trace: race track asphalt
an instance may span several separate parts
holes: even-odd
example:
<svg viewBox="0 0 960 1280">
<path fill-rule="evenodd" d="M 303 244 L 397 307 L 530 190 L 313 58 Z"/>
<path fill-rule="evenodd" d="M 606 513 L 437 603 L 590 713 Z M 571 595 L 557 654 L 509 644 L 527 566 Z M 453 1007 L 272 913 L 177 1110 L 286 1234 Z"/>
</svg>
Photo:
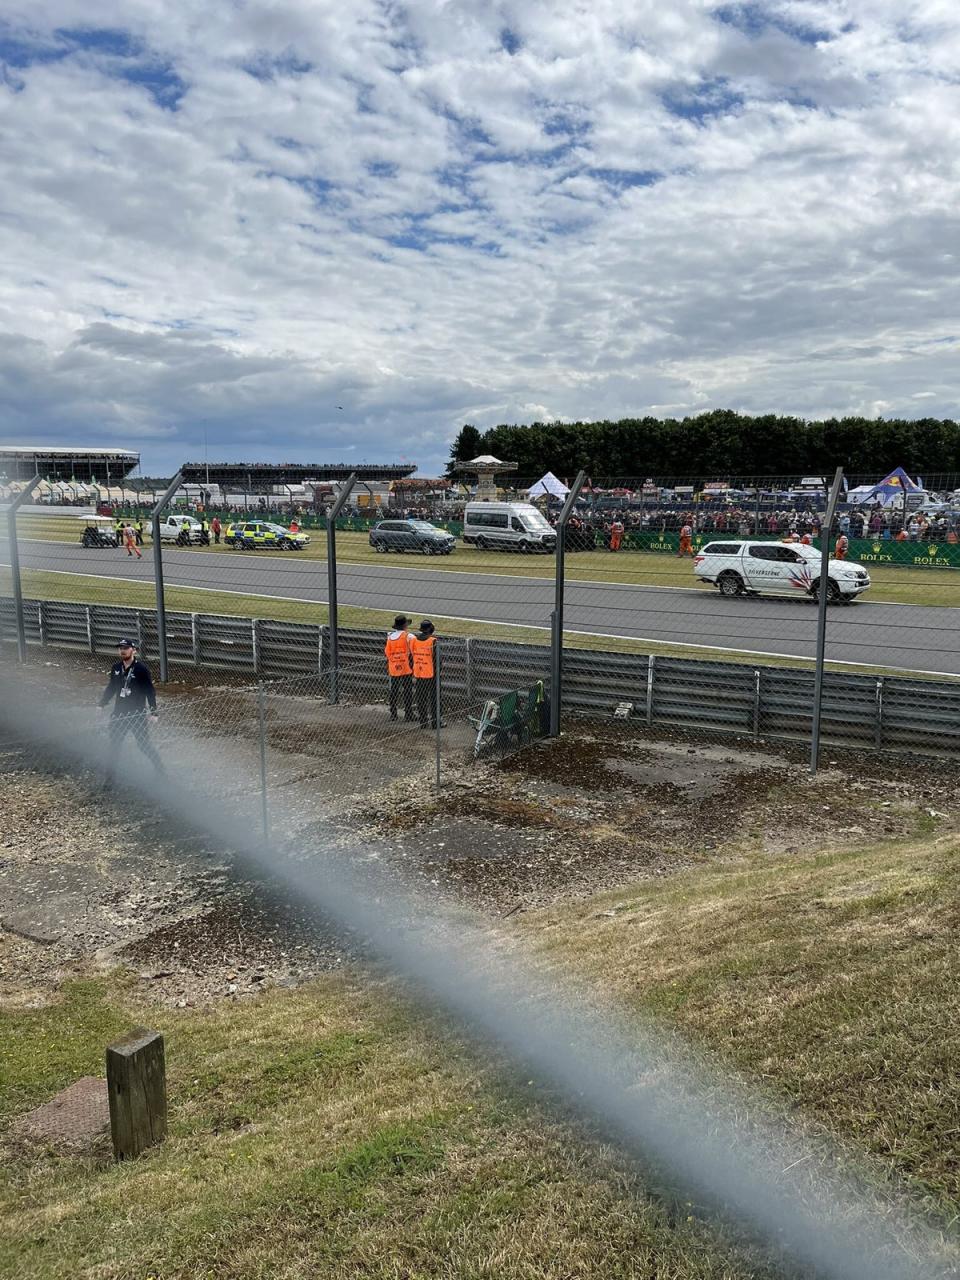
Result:
<svg viewBox="0 0 960 1280">
<path fill-rule="evenodd" d="M 815 649 L 816 608 L 807 597 L 724 598 L 712 590 L 567 581 L 564 626 L 571 631 L 785 656 L 812 657 Z M 441 632 L 444 617 L 547 629 L 553 605 L 553 582 L 549 579 L 423 568 L 404 557 L 368 565 L 339 563 L 339 604 L 435 619 Z M 866 599 L 849 606 L 832 607 L 828 613 L 827 658 L 873 668 L 893 668 L 960 675 L 960 610 L 950 607 L 869 603 Z M 165 584 L 327 603 L 326 562 L 298 559 L 296 555 L 258 557 L 257 553 L 196 552 L 164 548 Z M 94 551 L 55 542 L 21 541 L 21 567 L 153 582 L 153 565 L 150 547 L 139 562 L 115 550 Z M 10 558 L 0 550 L 0 562 Z"/>
</svg>

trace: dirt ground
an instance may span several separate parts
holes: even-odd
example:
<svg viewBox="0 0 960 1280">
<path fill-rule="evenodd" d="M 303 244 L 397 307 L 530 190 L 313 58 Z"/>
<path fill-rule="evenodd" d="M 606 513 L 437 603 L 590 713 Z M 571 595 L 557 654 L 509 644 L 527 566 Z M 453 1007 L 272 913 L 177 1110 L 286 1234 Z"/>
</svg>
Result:
<svg viewBox="0 0 960 1280">
<path fill-rule="evenodd" d="M 946 829 L 960 820 L 960 791 L 949 768 L 870 759 L 828 760 L 815 782 L 801 760 L 761 748 L 648 739 L 618 725 L 570 722 L 562 740 L 540 743 L 502 760 L 471 761 L 468 726 L 449 726 L 445 739 L 441 791 L 435 789 L 433 735 L 398 732 L 387 751 L 356 750 L 358 744 L 392 732 L 382 706 L 353 707 L 341 726 L 324 711 L 322 752 L 306 710 L 289 700 L 272 720 L 269 756 L 273 831 L 301 852 L 341 845 L 406 882 L 501 920 L 544 905 L 711 860 L 734 862 L 750 851 L 780 855 Z M 131 796 L 101 794 L 94 776 L 65 772 L 10 737 L 0 744 L 0 1002 L 43 1003 L 67 975 L 122 963 L 163 1003 L 189 1005 L 250 994 L 271 983 L 297 984 L 358 954 L 359 944 L 235 865 L 229 849 Z M 189 726 L 235 781 L 254 765 L 230 736 L 250 713 L 242 699 L 227 719 L 221 697 L 217 716 L 205 716 L 200 694 Z M 75 688 L 76 669 L 46 673 L 44 679 Z"/>
</svg>

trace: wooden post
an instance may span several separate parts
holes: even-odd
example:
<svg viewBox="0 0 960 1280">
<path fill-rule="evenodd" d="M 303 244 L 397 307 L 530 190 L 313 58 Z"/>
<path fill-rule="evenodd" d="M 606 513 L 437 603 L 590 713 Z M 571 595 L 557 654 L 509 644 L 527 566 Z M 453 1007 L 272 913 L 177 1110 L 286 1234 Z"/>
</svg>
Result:
<svg viewBox="0 0 960 1280">
<path fill-rule="evenodd" d="M 166 1135 L 166 1119 L 167 1115 L 164 1048 L 162 1034 L 141 1027 L 134 1030 L 123 1039 L 108 1046 L 106 1053 L 106 1066 L 112 1139 L 115 1160 L 134 1159 L 149 1147 L 162 1141 Z"/>
</svg>

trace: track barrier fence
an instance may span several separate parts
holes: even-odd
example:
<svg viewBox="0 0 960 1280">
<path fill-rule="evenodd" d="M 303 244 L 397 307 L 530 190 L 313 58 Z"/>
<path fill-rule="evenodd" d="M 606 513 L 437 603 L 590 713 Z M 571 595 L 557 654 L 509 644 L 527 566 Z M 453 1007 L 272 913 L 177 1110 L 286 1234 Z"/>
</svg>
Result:
<svg viewBox="0 0 960 1280">
<path fill-rule="evenodd" d="M 322 719 L 319 706 L 357 708 L 364 698 L 384 716 L 390 691 L 383 649 L 395 615 L 433 622 L 442 660 L 440 721 L 460 725 L 466 740 L 483 723 L 481 756 L 544 732 L 558 734 L 570 717 L 602 719 L 607 732 L 679 731 L 702 740 L 813 743 L 822 689 L 824 745 L 910 751 L 910 723 L 918 750 L 951 755 L 960 652 L 955 621 L 960 585 L 953 563 L 954 523 L 950 510 L 921 512 L 910 493 L 888 505 L 850 509 L 840 474 L 836 510 L 828 514 L 826 487 L 804 488 L 799 477 L 740 478 L 723 485 L 671 485 L 638 478 L 578 476 L 555 492 L 528 496 L 524 482 L 498 493 L 500 503 L 532 501 L 563 536 L 535 555 L 459 541 L 449 556 L 411 527 L 409 546 L 395 540 L 387 555 L 371 544 L 371 520 L 432 514 L 420 508 L 351 509 L 355 489 L 346 484 L 329 518 L 277 507 L 274 495 L 245 493 L 239 511 L 185 513 L 174 486 L 147 494 L 127 515 L 95 518 L 72 507 L 38 510 L 20 490 L 1 525 L 0 616 L 5 654 L 27 662 L 39 646 L 113 657 L 117 637 L 131 632 L 160 680 L 194 686 L 207 682 L 267 689 L 266 727 L 280 705 L 273 682 L 304 681 L 299 699 L 311 709 L 309 740 L 346 750 L 345 729 Z M 830 553 L 829 577 L 857 566 L 873 578 L 865 601 L 847 605 L 829 598 L 822 646 L 818 644 L 817 582 L 824 544 Z M 712 547 L 754 543 L 730 591 L 707 574 Z M 356 743 L 387 741 L 393 722 L 375 719 L 352 730 Z M 881 551 L 858 560 L 857 522 L 865 521 Z M 463 512 L 448 507 L 434 523 L 463 533 Z M 923 543 L 907 530 L 922 523 Z"/>
</svg>

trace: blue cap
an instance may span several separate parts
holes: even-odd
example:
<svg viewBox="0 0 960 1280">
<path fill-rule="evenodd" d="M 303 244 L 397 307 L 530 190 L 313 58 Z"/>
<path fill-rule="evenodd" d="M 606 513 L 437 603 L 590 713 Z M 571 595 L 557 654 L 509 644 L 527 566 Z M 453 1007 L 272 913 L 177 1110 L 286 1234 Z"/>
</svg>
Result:
<svg viewBox="0 0 960 1280">
<path fill-rule="evenodd" d="M 120 638 L 117 642 L 117 648 L 137 648 L 136 643 L 133 639 L 124 637 L 126 638 Z"/>
</svg>

